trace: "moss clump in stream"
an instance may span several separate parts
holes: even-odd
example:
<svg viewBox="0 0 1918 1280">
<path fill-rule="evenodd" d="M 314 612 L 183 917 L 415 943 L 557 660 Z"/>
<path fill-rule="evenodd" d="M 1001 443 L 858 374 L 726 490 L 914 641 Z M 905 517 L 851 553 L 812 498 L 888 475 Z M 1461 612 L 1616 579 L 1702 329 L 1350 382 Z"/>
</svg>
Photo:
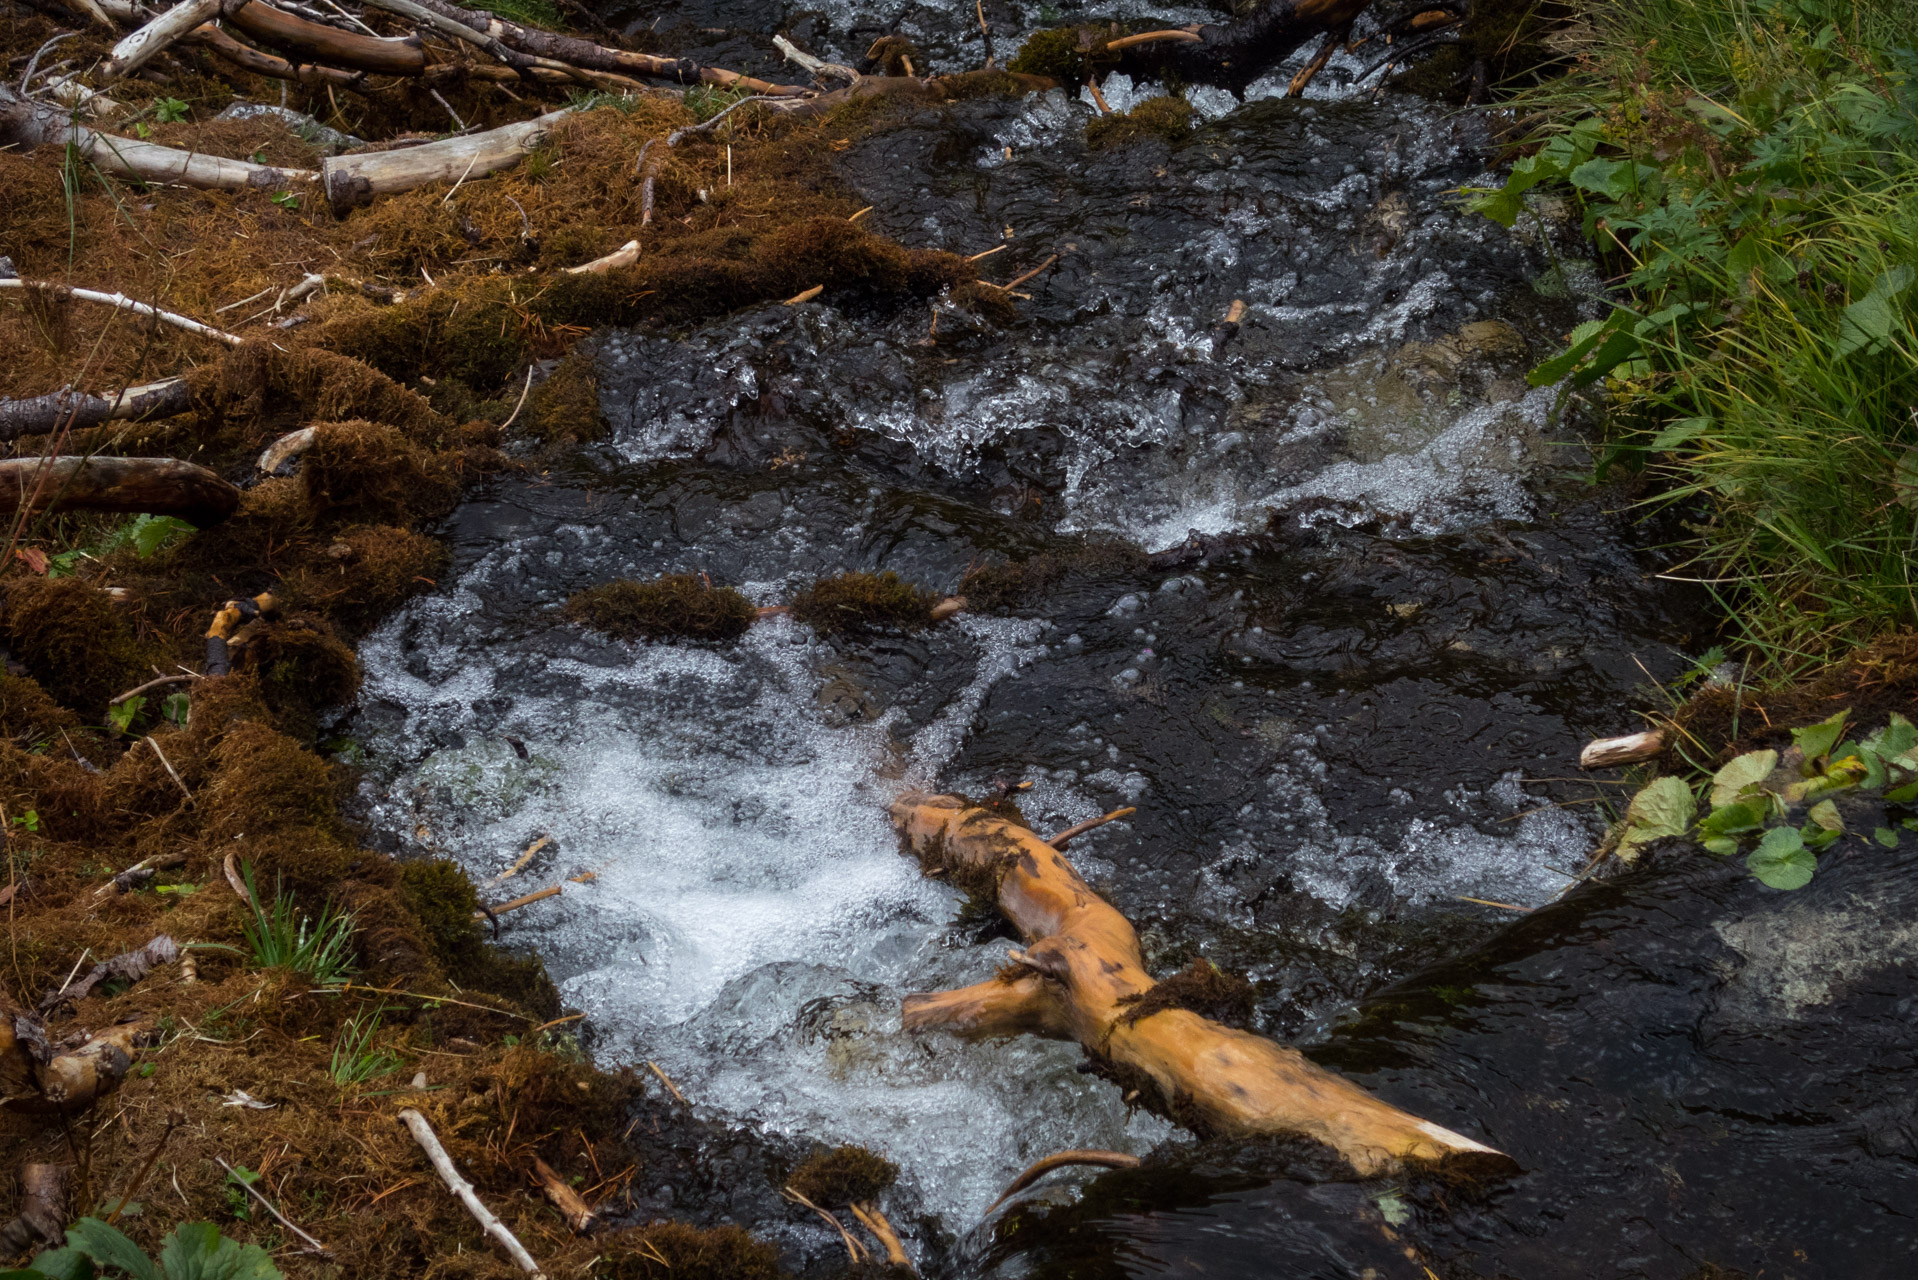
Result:
<svg viewBox="0 0 1918 1280">
<path fill-rule="evenodd" d="M 1184 99 L 1170 96 L 1159 96 L 1139 102 L 1128 112 L 1104 115 L 1086 124 L 1085 136 L 1089 148 L 1095 150 L 1113 149 L 1156 137 L 1175 144 L 1189 136 L 1197 113 Z"/>
<path fill-rule="evenodd" d="M 1127 1010 L 1118 1021 L 1127 1025 L 1168 1009 L 1183 1009 L 1229 1026 L 1243 1028 L 1249 1024 L 1254 1010 L 1255 993 L 1251 983 L 1241 976 L 1222 971 L 1203 957 L 1195 957 L 1185 969 L 1159 982 L 1141 995 L 1120 998 Z"/>
<path fill-rule="evenodd" d="M 897 1166 L 863 1147 L 846 1145 L 814 1154 L 793 1171 L 787 1185 L 794 1191 L 824 1208 L 843 1208 L 851 1204 L 874 1200 L 892 1186 L 898 1175 Z"/>
<path fill-rule="evenodd" d="M 616 1238 L 604 1249 L 604 1264 L 594 1273 L 605 1280 L 776 1280 L 786 1274 L 779 1268 L 777 1251 L 733 1224 L 704 1230 L 679 1222 L 662 1222 Z"/>
<path fill-rule="evenodd" d="M 790 607 L 793 616 L 823 634 L 861 631 L 890 626 L 912 629 L 928 625 L 938 596 L 900 579 L 893 570 L 878 574 L 853 571 L 817 583 L 793 598 Z"/>
<path fill-rule="evenodd" d="M 733 588 L 716 588 L 692 574 L 666 575 L 650 582 L 621 580 L 586 589 L 571 597 L 564 608 L 564 617 L 622 640 L 658 640 L 681 638 L 722 641 L 742 635 L 758 615 L 751 601 Z"/>
</svg>

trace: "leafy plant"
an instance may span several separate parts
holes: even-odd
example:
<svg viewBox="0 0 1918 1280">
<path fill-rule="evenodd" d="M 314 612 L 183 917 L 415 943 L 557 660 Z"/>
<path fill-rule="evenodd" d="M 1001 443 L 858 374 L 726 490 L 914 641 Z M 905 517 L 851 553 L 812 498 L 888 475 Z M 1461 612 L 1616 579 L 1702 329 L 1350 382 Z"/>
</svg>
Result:
<svg viewBox="0 0 1918 1280">
<path fill-rule="evenodd" d="M 162 1245 L 157 1264 L 124 1234 L 101 1219 L 86 1217 L 67 1231 L 67 1246 L 38 1255 L 26 1271 L 0 1272 L 0 1276 L 40 1277 L 44 1280 L 92 1280 L 96 1276 L 129 1276 L 136 1280 L 283 1280 L 283 1274 L 263 1249 L 224 1238 L 212 1223 L 181 1223 Z"/>
<path fill-rule="evenodd" d="M 119 550 L 131 548 L 139 559 L 147 559 L 185 535 L 195 532 L 194 526 L 175 517 L 140 514 L 110 532 L 97 543 L 57 554 L 48 558 L 47 576 L 51 578 L 69 576 L 77 571 L 81 560 L 96 560 Z"/>
<path fill-rule="evenodd" d="M 366 1019 L 356 1015 L 347 1021 L 334 1048 L 328 1072 L 335 1082 L 343 1086 L 363 1082 L 393 1073 L 403 1065 L 401 1059 L 389 1052 L 374 1046 L 373 1039 L 380 1027 L 385 1010 L 383 1006 Z"/>
<path fill-rule="evenodd" d="M 185 101 L 176 98 L 162 97 L 153 102 L 153 116 L 160 124 L 176 123 L 187 119 L 189 107 Z"/>
<path fill-rule="evenodd" d="M 297 211 L 301 206 L 301 200 L 298 195 L 289 191 L 281 191 L 273 194 L 270 198 L 271 202 L 288 211 Z"/>
<path fill-rule="evenodd" d="M 251 864 L 243 864 L 243 874 L 253 906 L 251 921 L 242 923 L 243 933 L 257 963 L 264 968 L 285 968 L 308 977 L 318 985 L 329 986 L 343 982 L 357 970 L 353 957 L 354 916 L 327 903 L 317 917 L 297 910 L 289 896 L 276 892 L 269 906 L 260 906 Z"/>
<path fill-rule="evenodd" d="M 234 1165 L 229 1170 L 223 1185 L 226 1194 L 228 1211 L 236 1220 L 251 1222 L 255 1204 L 247 1193 L 246 1188 L 259 1180 L 262 1175 L 244 1165 Z"/>
<path fill-rule="evenodd" d="M 122 702 L 109 706 L 107 714 L 110 723 L 120 734 L 130 734 L 133 721 L 146 704 L 147 700 L 144 696 L 135 696 Z"/>
<path fill-rule="evenodd" d="M 1787 757 L 1770 748 L 1739 755 L 1717 770 L 1695 799 L 1692 786 L 1675 774 L 1656 779 L 1633 798 L 1613 850 L 1629 861 L 1651 840 L 1691 834 L 1712 854 L 1732 856 L 1756 839 L 1746 858 L 1747 868 L 1766 886 L 1784 890 L 1800 888 L 1815 876 L 1818 855 L 1847 832 L 1836 797 L 1850 793 L 1874 794 L 1893 806 L 1918 802 L 1918 726 L 1894 712 L 1884 727 L 1860 741 L 1845 738 L 1848 709 L 1820 723 L 1793 730 L 1793 750 Z M 1883 847 L 1896 847 L 1901 837 L 1896 828 L 1879 826 L 1872 838 Z M 1705 801 L 1706 815 L 1693 824 L 1698 799 Z M 1901 825 L 1918 831 L 1918 818 L 1905 818 Z"/>
</svg>

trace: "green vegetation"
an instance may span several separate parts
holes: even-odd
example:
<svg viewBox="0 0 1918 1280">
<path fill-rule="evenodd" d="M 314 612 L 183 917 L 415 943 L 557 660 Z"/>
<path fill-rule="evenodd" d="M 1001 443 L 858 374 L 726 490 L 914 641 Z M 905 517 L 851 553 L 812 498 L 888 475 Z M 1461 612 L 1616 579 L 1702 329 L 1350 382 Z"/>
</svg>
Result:
<svg viewBox="0 0 1918 1280">
<path fill-rule="evenodd" d="M 1918 58 L 1908 41 L 1918 26 L 1918 0 L 1637 0 L 1594 8 L 1594 43 L 1573 75 L 1519 95 L 1518 109 L 1543 123 L 1503 189 L 1476 193 L 1475 208 L 1508 226 L 1539 218 L 1541 187 L 1567 195 L 1621 287 L 1609 316 L 1575 329 L 1567 349 L 1532 373 L 1539 386 L 1565 380 L 1568 394 L 1602 385 L 1609 395 L 1607 466 L 1642 468 L 1656 484 L 1657 500 L 1694 514 L 1687 576 L 1706 581 L 1772 674 L 1788 674 L 1918 620 L 1909 562 L 1918 544 L 1918 122 Z"/>
<path fill-rule="evenodd" d="M 4 1272 L 0 1276 L 15 1276 L 45 1280 L 91 1280 L 96 1276 L 129 1276 L 137 1280 L 281 1280 L 282 1274 L 262 1248 L 225 1239 L 212 1223 L 181 1223 L 163 1244 L 157 1264 L 117 1228 L 97 1218 L 86 1217 L 67 1231 L 67 1246 L 36 1256 L 29 1270 Z"/>
<path fill-rule="evenodd" d="M 363 1082 L 391 1074 L 403 1065 L 401 1059 L 387 1050 L 375 1046 L 373 1040 L 380 1028 L 385 1010 L 384 1005 L 369 1016 L 354 1016 L 346 1022 L 335 1045 L 327 1073 L 335 1082 L 344 1086 Z"/>
<path fill-rule="evenodd" d="M 1847 833 L 1847 808 L 1856 822 L 1867 807 L 1856 802 L 1869 797 L 1895 810 L 1918 802 L 1918 727 L 1902 715 L 1891 713 L 1885 726 L 1861 740 L 1844 740 L 1849 708 L 1820 723 L 1792 730 L 1793 746 L 1784 753 L 1769 748 L 1740 754 L 1721 767 L 1696 793 L 1683 777 L 1667 774 L 1640 790 L 1631 802 L 1613 849 L 1620 857 L 1633 862 L 1652 841 L 1690 834 L 1715 855 L 1730 856 L 1750 846 L 1746 861 L 1750 871 L 1768 887 L 1787 890 L 1802 887 L 1814 877 L 1818 854 Z M 1889 816 L 1874 822 L 1871 837 L 1878 845 L 1895 849 L 1904 830 L 1918 831 L 1918 817 Z M 1702 805 L 1706 816 L 1693 822 Z"/>
<path fill-rule="evenodd" d="M 269 906 L 260 906 L 252 866 L 245 863 L 243 873 L 251 904 L 251 920 L 242 922 L 242 931 L 258 965 L 263 968 L 282 968 L 305 976 L 318 985 L 329 986 L 343 982 L 357 970 L 354 958 L 354 916 L 327 903 L 317 918 L 296 909 L 290 896 L 277 893 Z"/>
</svg>

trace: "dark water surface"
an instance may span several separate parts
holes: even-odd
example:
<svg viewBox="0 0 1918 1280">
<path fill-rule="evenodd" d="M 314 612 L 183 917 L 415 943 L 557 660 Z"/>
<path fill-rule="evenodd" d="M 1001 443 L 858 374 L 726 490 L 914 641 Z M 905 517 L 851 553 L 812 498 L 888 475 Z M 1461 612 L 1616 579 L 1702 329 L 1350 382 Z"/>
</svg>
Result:
<svg viewBox="0 0 1918 1280">
<path fill-rule="evenodd" d="M 595 335 L 608 439 L 545 478 L 502 482 L 454 514 L 455 573 L 368 643 L 366 816 L 408 850 L 456 857 L 484 881 L 542 833 L 554 839 L 524 877 L 599 876 L 508 919 L 508 939 L 540 950 L 604 1062 L 659 1060 L 715 1124 L 778 1142 L 860 1141 L 903 1166 L 893 1212 L 928 1271 L 955 1276 L 1891 1276 L 1911 1273 L 1913 868 L 1895 851 L 1835 850 L 1809 890 L 1780 895 L 1695 852 L 1565 894 L 1603 826 L 1608 790 L 1575 769 L 1583 740 L 1631 727 L 1630 707 L 1704 645 L 1697 602 L 1676 593 L 1615 495 L 1587 487 L 1588 453 L 1523 374 L 1581 315 L 1539 246 L 1457 212 L 1455 189 L 1491 179 L 1483 124 L 1398 96 L 1343 96 L 1334 78 L 1309 101 L 1200 102 L 1214 116 L 1185 141 L 1088 152 L 1084 108 L 1059 95 L 931 108 L 851 144 L 837 160 L 877 228 L 905 243 L 994 254 L 987 277 L 1007 281 L 1058 253 L 1003 329 L 942 303 L 879 311 L 855 298 L 760 309 L 684 331 Z M 1079 1070 L 1076 1048 L 1030 1041 L 973 1047 L 899 1031 L 900 995 L 978 980 L 1002 960 L 1006 937 L 897 854 L 884 806 L 907 785 L 982 792 L 997 778 L 1032 780 L 1024 810 L 1044 830 L 1133 803 L 1139 812 L 1074 843 L 1073 860 L 1137 925 L 1157 973 L 1202 953 L 1255 979 L 1259 1024 L 1418 1114 L 1507 1149 L 1526 1173 L 1492 1187 L 1327 1181 L 1294 1152 L 1196 1143 Z M 557 620 L 569 593 L 615 577 L 698 570 L 773 604 L 822 574 L 880 568 L 949 591 L 971 566 L 1046 553 L 1064 568 L 1027 606 L 915 633 L 823 640 L 780 618 L 731 646 L 615 644 Z M 817 1275 L 843 1255 L 835 1236 L 776 1203 L 665 1175 L 644 1178 L 633 1214 L 743 1220 Z M 980 1227 L 998 1188 L 1032 1158 L 1079 1145 L 1150 1154 L 1136 1173 L 1058 1176 Z M 660 9 L 676 37 L 743 49 L 794 15 L 694 18 Z M 946 6 L 908 10 L 908 33 L 958 59 L 967 29 Z M 861 16 L 828 7 L 807 18 L 820 51 L 848 57 Z M 724 1154 L 731 1170 L 760 1159 L 744 1136 Z M 1236 334 L 1217 332 L 1232 300 L 1248 304 Z"/>
</svg>

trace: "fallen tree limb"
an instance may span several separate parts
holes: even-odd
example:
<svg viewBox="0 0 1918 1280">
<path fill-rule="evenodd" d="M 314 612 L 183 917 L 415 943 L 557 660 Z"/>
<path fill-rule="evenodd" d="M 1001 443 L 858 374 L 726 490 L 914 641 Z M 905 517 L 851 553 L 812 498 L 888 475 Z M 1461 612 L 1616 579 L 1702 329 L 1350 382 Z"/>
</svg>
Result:
<svg viewBox="0 0 1918 1280">
<path fill-rule="evenodd" d="M 1662 752 L 1666 744 L 1666 733 L 1662 730 L 1652 730 L 1626 736 L 1593 740 L 1582 749 L 1579 761 L 1580 768 L 1589 770 L 1616 767 L 1650 760 Z"/>
<path fill-rule="evenodd" d="M 1035 1162 L 1017 1176 L 985 1212 L 986 1218 L 1010 1197 L 1032 1185 L 1046 1174 L 1058 1168 L 1076 1166 L 1095 1166 L 1111 1168 L 1137 1168 L 1141 1162 L 1138 1157 L 1123 1153 L 1103 1150 L 1073 1149 L 1046 1156 Z"/>
<path fill-rule="evenodd" d="M 71 287 L 52 282 L 25 280 L 15 277 L 0 280 L 0 287 L 36 291 L 56 300 L 70 298 L 103 304 L 130 311 L 194 334 L 211 338 L 231 346 L 237 346 L 244 342 L 243 338 L 175 313 L 164 311 L 121 294 Z"/>
<path fill-rule="evenodd" d="M 427 65 L 424 45 L 418 36 L 383 37 L 353 32 L 303 19 L 255 0 L 226 0 L 218 7 L 225 20 L 247 35 L 293 56 L 298 62 L 317 63 L 386 75 L 415 76 L 423 72 Z"/>
<path fill-rule="evenodd" d="M 149 384 L 127 388 L 108 397 L 94 396 L 65 390 L 20 400 L 0 400 L 0 441 L 13 440 L 25 435 L 42 434 L 64 428 L 82 429 L 117 420 L 144 421 L 179 415 L 191 408 L 192 394 L 185 377 L 176 377 Z"/>
<path fill-rule="evenodd" d="M 104 173 L 151 182 L 169 182 L 206 189 L 243 190 L 253 188 L 286 190 L 315 180 L 319 174 L 309 170 L 286 169 L 181 150 L 111 134 L 97 132 L 73 122 L 68 111 L 22 97 L 0 85 L 0 149 L 12 148 L 23 153 L 42 146 L 69 146 Z"/>
<path fill-rule="evenodd" d="M 1156 985 L 1144 969 L 1136 933 L 1125 917 L 1093 892 L 1062 855 L 1022 826 L 956 797 L 909 793 L 893 804 L 892 819 L 926 870 L 943 872 L 960 887 L 996 903 L 1028 941 L 1021 971 L 957 991 L 905 997 L 902 1024 L 911 1031 L 942 1029 L 970 1037 L 1026 1033 L 1077 1040 L 1100 1072 L 1143 1094 L 1158 1109 L 1201 1134 L 1288 1135 L 1322 1142 L 1364 1176 L 1388 1172 L 1409 1164 L 1466 1164 L 1488 1171 L 1513 1169 L 1510 1159 L 1488 1146 L 1399 1110 L 1271 1040 L 1227 1027 L 1182 1008 L 1169 1008 L 1133 1018 L 1127 1009 Z"/>
<path fill-rule="evenodd" d="M 340 216 L 380 195 L 413 189 L 436 181 L 460 181 L 488 175 L 513 166 L 547 139 L 553 126 L 572 112 L 569 107 L 525 121 L 474 134 L 399 150 L 330 158 L 322 163 L 321 186 L 334 212 Z"/>
<path fill-rule="evenodd" d="M 136 30 L 117 43 L 97 73 L 97 78 L 104 83 L 125 77 L 143 66 L 160 53 L 219 12 L 223 0 L 183 0 Z"/>
<path fill-rule="evenodd" d="M 34 515 L 47 510 L 81 510 L 176 516 L 202 529 L 227 519 L 239 505 L 240 491 L 209 469 L 172 458 L 81 457 L 68 455 L 49 459 L 31 457 L 0 461 L 0 518 L 11 514 L 26 505 Z"/>
<path fill-rule="evenodd" d="M 579 1235 L 589 1234 L 597 1224 L 597 1216 L 580 1195 L 536 1154 L 532 1159 L 531 1173 L 546 1197 L 560 1213 L 570 1230 Z"/>
<path fill-rule="evenodd" d="M 918 1274 L 896 1233 L 890 1223 L 876 1205 L 870 1202 L 855 1202 L 849 1206 L 849 1210 L 880 1242 L 886 1251 L 888 1262 L 891 1266 L 903 1268 L 914 1275 Z"/>
<path fill-rule="evenodd" d="M 57 1246 L 64 1243 L 68 1212 L 68 1198 L 66 1178 L 68 1165 L 25 1163 L 19 1169 L 20 1201 L 19 1214 L 0 1227 L 0 1251 L 8 1255 L 23 1253 L 39 1244 Z"/>
<path fill-rule="evenodd" d="M 538 1280 L 543 1280 L 540 1267 L 512 1233 L 478 1198 L 471 1184 L 460 1175 L 426 1118 L 411 1107 L 400 1110 L 398 1118 L 409 1130 L 444 1183 L 482 1227 L 485 1234 L 494 1238 L 520 1268 Z"/>
<path fill-rule="evenodd" d="M 358 92 L 366 92 L 364 73 L 304 64 L 298 65 L 237 40 L 218 27 L 208 24 L 197 28 L 182 42 L 199 45 L 241 69 L 263 76 L 311 85 L 330 85 Z"/>
</svg>

